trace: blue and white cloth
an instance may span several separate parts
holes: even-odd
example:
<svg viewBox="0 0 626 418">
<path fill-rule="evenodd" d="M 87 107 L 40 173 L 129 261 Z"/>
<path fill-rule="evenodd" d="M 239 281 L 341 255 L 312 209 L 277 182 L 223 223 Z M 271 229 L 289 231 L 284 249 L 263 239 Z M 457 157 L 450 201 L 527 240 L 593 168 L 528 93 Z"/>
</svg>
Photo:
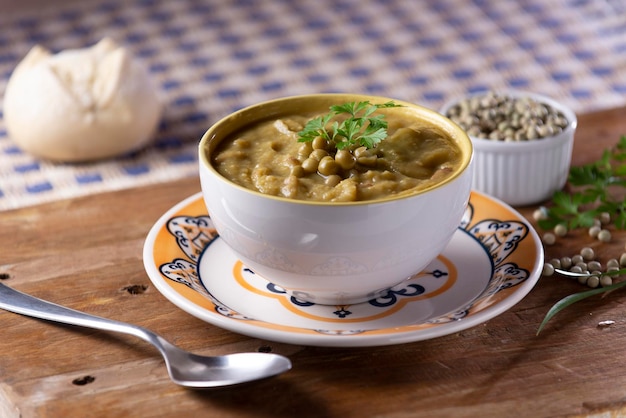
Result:
<svg viewBox="0 0 626 418">
<path fill-rule="evenodd" d="M 565 103 L 578 113 L 626 105 L 626 2 L 622 0 L 453 0 L 431 1 L 385 0 L 243 0 L 223 1 L 93 0 L 61 6 L 52 5 L 18 14 L 0 13 L 0 92 L 4 91 L 12 70 L 35 43 L 55 51 L 90 46 L 106 36 L 129 48 L 136 58 L 144 62 L 157 82 L 166 103 L 164 118 L 151 146 L 130 156 L 87 164 L 55 164 L 32 157 L 12 143 L 0 118 L 0 211 L 66 198 L 161 182 L 197 175 L 196 145 L 203 132 L 215 121 L 241 107 L 281 96 L 323 92 L 351 92 L 375 94 L 415 102 L 436 109 L 447 100 L 469 92 L 491 89 L 520 89 L 543 93 Z"/>
</svg>

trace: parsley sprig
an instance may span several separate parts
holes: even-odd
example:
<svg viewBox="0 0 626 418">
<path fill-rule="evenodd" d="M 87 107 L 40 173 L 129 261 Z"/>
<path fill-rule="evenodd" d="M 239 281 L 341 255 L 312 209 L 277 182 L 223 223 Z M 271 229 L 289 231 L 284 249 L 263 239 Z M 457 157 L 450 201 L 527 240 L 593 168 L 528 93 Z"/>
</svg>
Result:
<svg viewBox="0 0 626 418">
<path fill-rule="evenodd" d="M 568 192 L 564 191 L 559 191 L 554 194 L 551 205 L 547 210 L 547 219 L 539 221 L 539 226 L 544 229 L 550 229 L 559 224 L 563 224 L 570 229 L 592 226 L 595 219 L 603 212 L 607 212 L 611 214 L 616 227 L 626 230 L 626 198 L 623 193 L 626 186 L 626 136 L 622 136 L 616 146 L 603 152 L 602 156 L 598 161 L 585 165 L 571 168 L 568 180 L 572 190 Z"/>
<path fill-rule="evenodd" d="M 381 104 L 373 104 L 368 101 L 360 101 L 330 106 L 330 113 L 311 119 L 298 134 L 298 142 L 309 142 L 320 136 L 339 150 L 363 146 L 369 149 L 374 147 L 387 137 L 387 123 L 384 119 L 384 115 L 372 115 L 376 110 L 381 108 L 402 107 L 392 101 Z M 347 116 L 342 120 L 336 120 L 342 116 Z"/>
</svg>

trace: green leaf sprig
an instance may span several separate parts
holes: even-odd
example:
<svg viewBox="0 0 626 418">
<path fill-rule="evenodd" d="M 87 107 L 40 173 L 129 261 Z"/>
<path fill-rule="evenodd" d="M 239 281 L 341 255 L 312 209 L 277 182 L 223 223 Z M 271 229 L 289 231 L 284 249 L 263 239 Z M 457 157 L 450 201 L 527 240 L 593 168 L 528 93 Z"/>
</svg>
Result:
<svg viewBox="0 0 626 418">
<path fill-rule="evenodd" d="M 545 316 L 538 329 L 536 335 L 539 335 L 547 323 L 558 313 L 569 306 L 579 301 L 596 295 L 609 292 L 626 286 L 626 281 L 622 281 L 609 286 L 590 290 L 573 294 L 566 297 L 560 300 L 552 306 Z M 613 275 L 617 275 L 626 273 L 626 270 L 623 269 L 618 271 L 612 272 Z"/>
<path fill-rule="evenodd" d="M 360 101 L 330 106 L 330 113 L 311 119 L 298 134 L 298 142 L 312 142 L 316 137 L 321 137 L 338 150 L 364 146 L 369 149 L 374 147 L 387 137 L 387 123 L 384 119 L 384 115 L 372 115 L 376 110 L 381 108 L 402 107 L 392 101 L 381 104 L 373 104 L 368 101 Z M 336 119 L 342 116 L 346 116 L 340 121 Z"/>
<path fill-rule="evenodd" d="M 559 191 L 554 194 L 551 205 L 547 210 L 547 219 L 537 222 L 542 229 L 551 229 L 561 223 L 569 229 L 592 226 L 595 219 L 603 212 L 607 212 L 611 214 L 616 227 L 626 229 L 626 198 L 624 194 L 626 186 L 626 136 L 622 136 L 616 146 L 603 152 L 602 156 L 598 161 L 585 165 L 571 168 L 568 180 L 569 184 L 572 188 L 572 192 Z"/>
</svg>

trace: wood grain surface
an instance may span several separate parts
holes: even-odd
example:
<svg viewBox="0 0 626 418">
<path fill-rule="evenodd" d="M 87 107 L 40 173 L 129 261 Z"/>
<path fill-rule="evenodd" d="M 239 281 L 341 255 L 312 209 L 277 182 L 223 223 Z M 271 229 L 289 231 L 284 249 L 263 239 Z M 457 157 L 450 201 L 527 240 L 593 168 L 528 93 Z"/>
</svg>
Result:
<svg viewBox="0 0 626 418">
<path fill-rule="evenodd" d="M 148 327 L 186 349 L 205 354 L 268 350 L 290 356 L 294 369 L 279 377 L 234 388 L 198 391 L 181 388 L 170 382 L 157 350 L 135 338 L 48 323 L 0 311 L 0 417 L 271 417 L 539 417 L 590 416 L 601 413 L 626 414 L 626 366 L 623 353 L 626 346 L 625 294 L 618 292 L 585 300 L 557 315 L 538 337 L 536 329 L 551 305 L 568 294 L 587 289 L 575 282 L 561 277 L 543 278 L 527 297 L 510 310 L 482 325 L 448 336 L 420 342 L 377 348 L 320 348 L 289 345 L 245 337 L 200 321 L 175 307 L 152 286 L 142 266 L 142 246 L 149 229 L 165 210 L 200 189 L 196 179 L 80 198 L 0 213 L 0 273 L 5 284 L 45 299 L 91 313 Z M 626 132 L 626 109 L 616 109 L 581 116 L 575 142 L 574 165 L 591 161 Z M 572 254 L 589 241 L 583 233 L 574 233 L 547 249 L 547 258 Z M 603 259 L 623 253 L 626 234 L 615 230 L 613 243 L 594 246 Z M 603 319 L 616 321 L 610 328 L 597 326 Z M 528 217 L 535 207 L 519 209 Z"/>
</svg>

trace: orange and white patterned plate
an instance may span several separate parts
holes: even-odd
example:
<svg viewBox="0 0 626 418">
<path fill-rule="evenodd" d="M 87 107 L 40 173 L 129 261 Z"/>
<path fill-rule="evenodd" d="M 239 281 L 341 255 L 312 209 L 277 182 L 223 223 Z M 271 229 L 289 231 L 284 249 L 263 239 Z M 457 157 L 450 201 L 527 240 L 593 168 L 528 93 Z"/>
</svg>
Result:
<svg viewBox="0 0 626 418">
<path fill-rule="evenodd" d="M 482 323 L 506 311 L 528 294 L 540 277 L 544 259 L 542 246 L 536 232 L 518 212 L 498 200 L 473 191 L 462 222 L 449 245 L 427 268 L 392 289 L 383 297 L 359 304 L 338 306 L 318 305 L 297 300 L 287 295 L 283 289 L 256 275 L 244 265 L 218 236 L 199 192 L 177 204 L 159 219 L 148 234 L 144 247 L 144 265 L 153 284 L 165 297 L 184 311 L 214 325 L 252 337 L 301 345 L 330 346 L 372 346 L 396 344 L 429 339 L 453 333 Z"/>
</svg>

